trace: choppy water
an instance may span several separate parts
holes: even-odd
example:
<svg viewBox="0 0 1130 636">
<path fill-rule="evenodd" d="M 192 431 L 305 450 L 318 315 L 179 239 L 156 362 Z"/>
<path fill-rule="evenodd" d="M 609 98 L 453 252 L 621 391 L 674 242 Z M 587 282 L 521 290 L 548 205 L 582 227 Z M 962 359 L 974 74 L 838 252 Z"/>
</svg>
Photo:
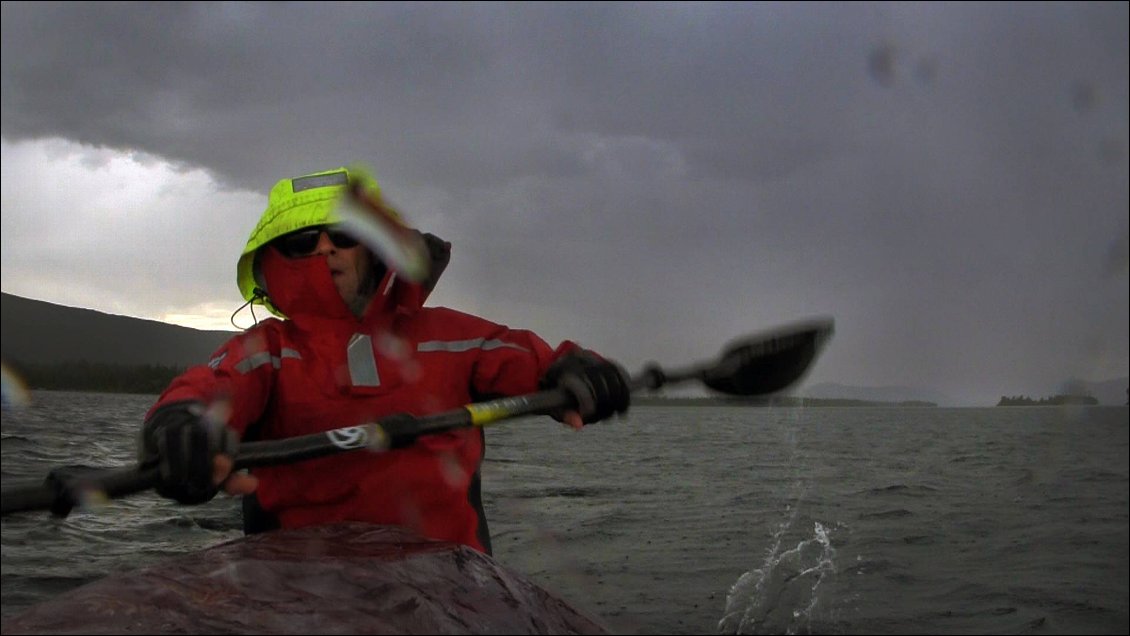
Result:
<svg viewBox="0 0 1130 636">
<path fill-rule="evenodd" d="M 1080 633 L 1123 634 L 1130 616 L 1130 495 L 1130 418 L 1126 407 L 939 409 L 795 409 L 636 407 L 628 419 L 572 432 L 547 419 L 523 419 L 490 429 L 483 487 L 497 557 L 624 633 Z M 2 610 L 4 616 L 95 578 L 240 536 L 237 504 L 224 498 L 195 508 L 178 507 L 150 495 L 139 495 L 61 522 L 33 513 L 4 517 L 2 525 Z M 3 415 L 2 471 L 4 479 L 43 475 L 50 466 L 80 464 L 108 466 L 131 461 L 137 424 L 154 397 L 47 392 L 34 394 L 31 407 Z"/>
</svg>

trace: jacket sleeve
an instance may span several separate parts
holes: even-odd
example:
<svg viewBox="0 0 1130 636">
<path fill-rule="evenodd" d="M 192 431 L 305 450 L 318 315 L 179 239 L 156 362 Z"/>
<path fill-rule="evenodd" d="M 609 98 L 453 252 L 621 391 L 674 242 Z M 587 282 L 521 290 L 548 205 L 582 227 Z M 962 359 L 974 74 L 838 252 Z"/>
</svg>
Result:
<svg viewBox="0 0 1130 636">
<path fill-rule="evenodd" d="M 234 337 L 218 349 L 207 364 L 191 367 L 171 382 L 147 414 L 146 419 L 160 406 L 173 402 L 188 400 L 200 401 L 210 405 L 222 400 L 229 411 L 228 425 L 242 437 L 250 425 L 258 421 L 265 409 L 274 383 L 275 370 L 282 353 L 277 329 L 273 328 L 279 321 L 267 320 L 256 327 Z"/>
<path fill-rule="evenodd" d="M 485 397 L 501 395 L 511 396 L 531 393 L 539 390 L 539 381 L 550 365 L 561 357 L 582 348 L 572 341 L 564 341 L 556 349 L 552 348 L 539 336 L 531 331 L 511 329 L 498 325 L 488 324 L 493 328 L 484 338 L 479 355 L 475 363 L 472 375 L 472 388 L 477 395 Z"/>
</svg>

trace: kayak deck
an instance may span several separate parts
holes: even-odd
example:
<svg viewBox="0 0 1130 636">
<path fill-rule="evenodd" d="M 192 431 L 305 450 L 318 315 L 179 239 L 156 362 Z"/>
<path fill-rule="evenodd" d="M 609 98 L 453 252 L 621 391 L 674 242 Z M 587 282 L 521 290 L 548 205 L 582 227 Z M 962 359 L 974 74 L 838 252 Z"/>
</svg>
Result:
<svg viewBox="0 0 1130 636">
<path fill-rule="evenodd" d="M 245 537 L 132 572 L 112 575 L 35 606 L 3 622 L 2 633 L 114 633 L 137 634 L 172 633 L 355 633 L 384 634 L 491 633 L 524 634 L 548 633 L 607 634 L 606 628 L 523 576 L 467 546 L 425 539 L 407 529 L 363 524 L 342 524 L 273 532 Z"/>
</svg>

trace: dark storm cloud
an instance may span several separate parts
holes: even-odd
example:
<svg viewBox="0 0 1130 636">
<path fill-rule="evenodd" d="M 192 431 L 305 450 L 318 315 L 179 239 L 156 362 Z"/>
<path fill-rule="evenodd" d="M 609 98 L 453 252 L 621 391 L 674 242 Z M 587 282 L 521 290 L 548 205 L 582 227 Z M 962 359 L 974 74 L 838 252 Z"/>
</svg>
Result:
<svg viewBox="0 0 1130 636">
<path fill-rule="evenodd" d="M 862 22 L 850 9 L 831 7 L 826 17 L 811 19 L 804 8 L 695 5 L 480 5 L 184 4 L 5 5 L 3 127 L 9 139 L 57 135 L 99 145 L 145 150 L 162 157 L 211 168 L 240 187 L 262 187 L 302 159 L 325 162 L 349 151 L 378 156 L 382 173 L 428 182 L 488 185 L 527 175 L 557 177 L 585 170 L 583 136 L 642 137 L 674 144 L 691 159 L 688 169 L 697 176 L 773 177 L 811 161 L 842 125 L 842 108 L 812 96 L 859 91 L 867 35 L 850 24 Z M 815 29 L 799 42 L 781 24 Z M 836 57 L 843 45 L 855 46 L 856 57 Z M 839 33 L 846 23 L 850 37 L 824 38 L 825 32 Z"/>
<path fill-rule="evenodd" d="M 203 167 L 225 186 L 262 193 L 277 179 L 356 160 L 367 161 L 410 218 L 456 241 L 456 263 L 440 288 L 458 306 L 583 341 L 634 361 L 698 358 L 730 336 L 792 317 L 828 312 L 839 319 L 839 334 L 820 371 L 847 383 L 919 383 L 966 395 L 1049 391 L 1066 375 L 1126 373 L 1127 4 L 1105 4 L 361 4 L 90 4 L 3 3 L 2 126 L 6 140 L 60 137 L 98 146 L 145 151 L 187 169 Z"/>
</svg>

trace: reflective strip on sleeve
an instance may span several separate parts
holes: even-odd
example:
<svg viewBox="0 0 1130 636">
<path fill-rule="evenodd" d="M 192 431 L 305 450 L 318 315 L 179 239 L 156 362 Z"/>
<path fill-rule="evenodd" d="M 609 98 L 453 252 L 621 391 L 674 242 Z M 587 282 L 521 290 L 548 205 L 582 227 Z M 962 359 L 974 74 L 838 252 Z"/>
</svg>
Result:
<svg viewBox="0 0 1130 636">
<path fill-rule="evenodd" d="M 280 357 L 274 357 L 268 352 L 261 352 L 253 355 L 240 361 L 234 365 L 234 369 L 240 373 L 245 374 L 257 368 L 266 364 L 270 364 L 276 369 L 280 368 L 282 358 L 302 359 L 301 354 L 297 351 L 293 349 L 283 348 Z"/>
<path fill-rule="evenodd" d="M 530 351 L 519 345 L 502 341 L 497 339 L 487 340 L 482 338 L 468 340 L 444 341 L 437 340 L 421 342 L 417 345 L 417 352 L 463 352 L 475 349 L 480 349 L 486 351 L 502 348 L 510 348 L 526 352 Z"/>
</svg>

